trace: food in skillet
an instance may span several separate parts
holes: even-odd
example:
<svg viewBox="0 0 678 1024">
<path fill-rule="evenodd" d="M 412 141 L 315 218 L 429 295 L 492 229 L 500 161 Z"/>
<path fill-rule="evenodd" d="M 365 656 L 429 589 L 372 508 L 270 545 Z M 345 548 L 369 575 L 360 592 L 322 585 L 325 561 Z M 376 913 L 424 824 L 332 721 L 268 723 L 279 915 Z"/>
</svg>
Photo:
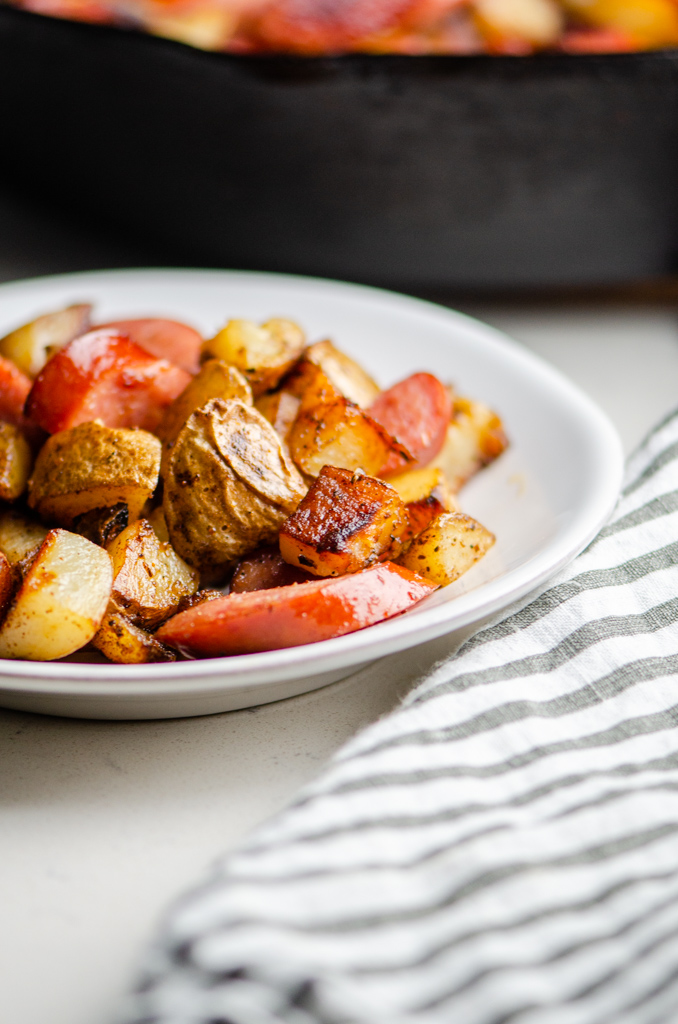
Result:
<svg viewBox="0 0 678 1024">
<path fill-rule="evenodd" d="M 169 320 L 149 318 L 93 325 L 91 307 L 80 305 L 40 316 L 0 339 L 0 657 L 51 661 L 89 646 L 117 663 L 140 663 L 247 653 L 305 644 L 344 635 L 401 613 L 468 570 L 494 544 L 493 534 L 459 509 L 457 494 L 467 480 L 502 452 L 507 443 L 499 417 L 485 405 L 459 396 L 430 373 L 418 372 L 383 392 L 362 367 L 327 340 L 308 344 L 299 325 L 277 317 L 260 324 L 232 319 L 213 337 L 204 340 L 192 327 Z"/>
<path fill-rule="evenodd" d="M 527 55 L 541 50 L 574 53 L 624 52 L 678 46 L 678 8 L 676 0 L 86 0 L 15 0 L 17 6 L 39 13 L 77 20 L 139 28 L 205 49 L 239 53 L 292 53 L 310 56 L 351 52 L 417 54 L 480 54 Z"/>
</svg>

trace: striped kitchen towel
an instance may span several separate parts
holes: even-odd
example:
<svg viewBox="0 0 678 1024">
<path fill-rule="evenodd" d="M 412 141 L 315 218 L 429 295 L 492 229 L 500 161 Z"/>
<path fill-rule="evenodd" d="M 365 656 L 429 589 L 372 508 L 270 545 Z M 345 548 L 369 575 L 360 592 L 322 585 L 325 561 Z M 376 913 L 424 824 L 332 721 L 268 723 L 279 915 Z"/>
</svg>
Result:
<svg viewBox="0 0 678 1024">
<path fill-rule="evenodd" d="M 610 523 L 566 570 L 424 674 L 400 709 L 358 734 L 286 811 L 263 827 L 171 910 L 146 960 L 142 980 L 122 1015 L 127 1024 L 331 1024 L 647 1024 L 678 1020 L 678 411 L 659 425 L 629 462 L 624 490 Z"/>
</svg>

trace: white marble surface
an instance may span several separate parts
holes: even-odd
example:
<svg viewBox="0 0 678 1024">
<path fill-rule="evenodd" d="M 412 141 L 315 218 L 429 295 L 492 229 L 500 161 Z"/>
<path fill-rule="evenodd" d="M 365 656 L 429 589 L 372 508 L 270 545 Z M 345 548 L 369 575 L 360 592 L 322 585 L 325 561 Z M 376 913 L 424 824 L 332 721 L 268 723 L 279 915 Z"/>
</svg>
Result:
<svg viewBox="0 0 678 1024">
<path fill-rule="evenodd" d="M 420 666 L 443 652 L 448 642 L 441 639 L 321 691 L 257 709 L 197 719 L 135 723 L 115 723 L 62 720 L 0 710 L 0 983 L 2 1024 L 107 1024 L 131 976 L 141 948 L 167 901 L 194 881 L 218 854 L 230 848 L 256 824 L 280 808 L 351 734 L 395 705 Z M 607 410 L 629 451 L 656 420 L 678 403 L 678 319 L 673 311 L 662 308 L 489 306 L 466 309 L 504 329 L 565 372 Z M 145 262 L 134 249 L 101 242 L 92 232 L 72 228 L 0 197 L 0 280 L 34 274 Z"/>
</svg>

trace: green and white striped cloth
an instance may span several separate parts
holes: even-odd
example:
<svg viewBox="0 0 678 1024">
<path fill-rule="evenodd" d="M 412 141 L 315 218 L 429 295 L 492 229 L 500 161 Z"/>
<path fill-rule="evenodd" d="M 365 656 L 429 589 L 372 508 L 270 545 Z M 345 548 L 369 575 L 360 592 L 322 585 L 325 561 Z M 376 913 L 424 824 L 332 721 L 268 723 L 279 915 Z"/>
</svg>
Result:
<svg viewBox="0 0 678 1024">
<path fill-rule="evenodd" d="M 427 672 L 398 710 L 356 736 L 285 812 L 270 822 L 171 910 L 146 960 L 143 978 L 122 1015 L 127 1024 L 318 1024 L 643 1024 L 678 1020 L 678 412 L 659 425 L 629 462 L 624 490 L 612 519 L 590 546 L 558 576 Z"/>
</svg>

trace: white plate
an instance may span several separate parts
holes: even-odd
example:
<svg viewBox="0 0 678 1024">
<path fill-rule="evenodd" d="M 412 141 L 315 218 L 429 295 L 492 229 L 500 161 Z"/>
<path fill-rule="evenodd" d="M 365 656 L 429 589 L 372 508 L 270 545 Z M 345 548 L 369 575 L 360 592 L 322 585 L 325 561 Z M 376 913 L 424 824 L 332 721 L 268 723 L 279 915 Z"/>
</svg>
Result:
<svg viewBox="0 0 678 1024">
<path fill-rule="evenodd" d="M 312 340 L 330 336 L 386 386 L 417 370 L 429 370 L 498 410 L 511 440 L 511 449 L 474 479 L 462 493 L 462 506 L 497 534 L 497 543 L 487 556 L 457 583 L 437 592 L 405 615 L 343 637 L 292 649 L 211 660 L 135 666 L 0 661 L 0 704 L 12 708 L 69 716 L 120 719 L 192 716 L 246 707 L 307 692 L 348 674 L 366 662 L 477 622 L 534 589 L 589 543 L 610 513 L 619 490 L 623 462 L 620 441 L 608 420 L 588 398 L 558 373 L 489 326 L 435 305 L 371 288 L 281 275 L 214 271 L 142 270 L 65 275 L 0 286 L 0 335 L 43 312 L 71 302 L 94 301 L 98 320 L 157 314 L 187 320 L 208 335 L 233 316 L 260 320 L 277 315 L 299 320 Z"/>
</svg>

